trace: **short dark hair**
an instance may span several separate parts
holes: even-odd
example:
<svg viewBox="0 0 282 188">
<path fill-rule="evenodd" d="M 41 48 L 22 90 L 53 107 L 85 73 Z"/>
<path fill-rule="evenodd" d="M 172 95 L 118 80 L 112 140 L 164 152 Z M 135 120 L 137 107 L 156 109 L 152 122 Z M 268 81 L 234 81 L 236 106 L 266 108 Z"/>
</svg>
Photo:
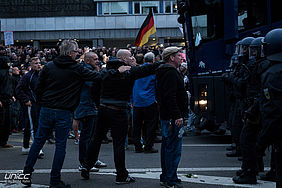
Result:
<svg viewBox="0 0 282 188">
<path fill-rule="evenodd" d="M 139 64 L 143 64 L 144 60 L 144 55 L 142 53 L 138 53 L 135 57 L 136 59 L 136 63 Z"/>
</svg>

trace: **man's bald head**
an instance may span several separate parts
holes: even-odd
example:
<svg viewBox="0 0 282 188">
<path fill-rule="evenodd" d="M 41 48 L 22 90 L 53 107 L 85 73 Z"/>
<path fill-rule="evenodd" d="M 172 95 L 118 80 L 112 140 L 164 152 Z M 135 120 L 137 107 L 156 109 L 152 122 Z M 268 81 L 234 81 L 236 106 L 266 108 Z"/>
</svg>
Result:
<svg viewBox="0 0 282 188">
<path fill-rule="evenodd" d="M 132 61 L 133 63 L 134 58 L 132 56 L 131 52 L 129 50 L 125 49 L 120 49 L 117 53 L 116 57 L 118 57 L 116 58 L 124 62 L 125 64 L 130 65 L 131 65 Z"/>
<path fill-rule="evenodd" d="M 116 55 L 116 56 L 118 59 L 122 59 L 122 57 L 129 55 L 131 55 L 130 51 L 126 49 L 120 49 L 120 51 L 119 49 Z"/>
</svg>

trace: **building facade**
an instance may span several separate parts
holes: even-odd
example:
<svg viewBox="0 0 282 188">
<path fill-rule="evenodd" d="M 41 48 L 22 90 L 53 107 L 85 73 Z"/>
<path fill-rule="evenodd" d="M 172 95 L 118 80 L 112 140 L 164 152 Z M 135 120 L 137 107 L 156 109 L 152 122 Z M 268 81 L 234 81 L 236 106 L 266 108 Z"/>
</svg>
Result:
<svg viewBox="0 0 282 188">
<path fill-rule="evenodd" d="M 13 31 L 15 44 L 29 44 L 39 48 L 53 46 L 59 41 L 72 38 L 80 42 L 78 44 L 90 46 L 124 47 L 128 44 L 134 44 L 135 39 L 142 24 L 150 9 L 153 9 L 156 28 L 156 33 L 150 37 L 148 45 L 165 44 L 171 44 L 184 45 L 183 35 L 180 28 L 180 24 L 177 21 L 178 15 L 177 13 L 176 0 L 143 1 L 89 0 L 0 0 L 1 39 L 3 43 L 3 31 Z"/>
</svg>

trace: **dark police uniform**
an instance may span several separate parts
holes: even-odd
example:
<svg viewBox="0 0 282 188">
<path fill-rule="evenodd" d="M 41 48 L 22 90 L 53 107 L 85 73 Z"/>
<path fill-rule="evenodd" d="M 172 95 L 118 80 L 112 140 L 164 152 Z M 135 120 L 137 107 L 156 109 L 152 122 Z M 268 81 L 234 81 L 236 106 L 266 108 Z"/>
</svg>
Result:
<svg viewBox="0 0 282 188">
<path fill-rule="evenodd" d="M 259 136 L 257 145 L 259 150 L 264 150 L 261 148 L 264 148 L 271 144 L 275 144 L 274 145 L 276 160 L 276 187 L 282 188 L 282 135 L 281 137 L 282 131 L 282 59 L 280 62 L 276 61 L 277 62 L 271 62 L 271 66 L 262 74 L 261 81 L 263 89 L 262 106 L 262 118 L 263 128 Z"/>
<path fill-rule="evenodd" d="M 266 70 L 261 76 L 262 94 L 261 106 L 262 124 L 263 125 L 257 141 L 257 152 L 263 152 L 266 147 L 270 145 L 274 145 L 275 156 L 276 176 L 276 188 L 282 188 L 282 139 L 281 135 L 282 131 L 282 29 L 274 29 L 267 33 L 264 39 L 264 50 L 266 55 L 266 59 L 270 61 L 269 66 Z"/>
</svg>

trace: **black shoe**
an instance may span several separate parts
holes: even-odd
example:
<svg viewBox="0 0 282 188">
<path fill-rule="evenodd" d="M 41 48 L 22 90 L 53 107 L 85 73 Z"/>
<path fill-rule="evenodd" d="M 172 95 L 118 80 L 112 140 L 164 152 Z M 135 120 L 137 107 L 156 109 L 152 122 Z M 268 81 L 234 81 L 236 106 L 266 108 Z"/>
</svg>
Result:
<svg viewBox="0 0 282 188">
<path fill-rule="evenodd" d="M 128 175 L 128 177 L 126 179 L 122 180 L 116 180 L 116 182 L 115 183 L 119 185 L 122 184 L 126 184 L 135 182 L 137 180 L 135 178 Z"/>
<path fill-rule="evenodd" d="M 276 172 L 273 170 L 268 171 L 267 173 L 260 175 L 259 179 L 262 180 L 266 181 L 270 181 L 275 182 L 276 180 Z"/>
<path fill-rule="evenodd" d="M 183 185 L 182 184 L 168 185 L 167 183 L 166 188 L 183 188 Z"/>
<path fill-rule="evenodd" d="M 25 178 L 28 178 L 26 179 L 22 179 L 21 182 L 23 184 L 27 187 L 31 187 L 32 182 L 31 179 L 31 174 L 29 175 L 25 174 Z"/>
<path fill-rule="evenodd" d="M 232 178 L 233 182 L 237 184 L 256 184 L 257 182 L 256 178 L 256 174 L 255 171 L 246 170 L 242 172 L 240 176 L 236 176 Z"/>
<path fill-rule="evenodd" d="M 144 153 L 158 153 L 158 150 L 154 148 L 149 148 L 151 149 L 146 149 L 145 148 Z"/>
<path fill-rule="evenodd" d="M 245 170 L 241 169 L 237 171 L 236 172 L 236 176 L 240 176 L 244 171 Z"/>
<path fill-rule="evenodd" d="M 181 183 L 182 181 L 182 180 L 178 178 L 176 181 L 177 183 Z"/>
<path fill-rule="evenodd" d="M 135 153 L 143 153 L 144 151 L 144 149 L 142 148 L 138 148 L 140 149 L 135 149 Z"/>
<path fill-rule="evenodd" d="M 238 161 L 243 161 L 243 157 L 242 156 L 238 156 Z"/>
<path fill-rule="evenodd" d="M 58 182 L 54 184 L 49 186 L 49 188 L 71 188 L 71 185 L 70 184 L 66 184 L 62 181 Z"/>
<path fill-rule="evenodd" d="M 47 143 L 50 144 L 55 144 L 56 143 L 55 139 L 51 138 L 49 139 L 47 139 Z"/>
<path fill-rule="evenodd" d="M 81 176 L 86 180 L 88 180 L 90 176 L 90 170 L 86 169 L 88 168 L 82 167 L 81 168 Z"/>
<path fill-rule="evenodd" d="M 226 156 L 229 157 L 238 157 L 242 155 L 238 154 L 240 153 L 235 150 L 233 150 L 231 151 L 226 153 Z"/>
<path fill-rule="evenodd" d="M 233 143 L 225 149 L 228 151 L 231 151 L 236 149 L 236 145 L 237 144 Z"/>
<path fill-rule="evenodd" d="M 154 143 L 161 143 L 163 141 L 157 137 L 154 139 Z"/>
<path fill-rule="evenodd" d="M 109 140 L 108 139 L 104 139 L 103 141 L 102 139 L 102 144 L 109 144 Z"/>
</svg>

